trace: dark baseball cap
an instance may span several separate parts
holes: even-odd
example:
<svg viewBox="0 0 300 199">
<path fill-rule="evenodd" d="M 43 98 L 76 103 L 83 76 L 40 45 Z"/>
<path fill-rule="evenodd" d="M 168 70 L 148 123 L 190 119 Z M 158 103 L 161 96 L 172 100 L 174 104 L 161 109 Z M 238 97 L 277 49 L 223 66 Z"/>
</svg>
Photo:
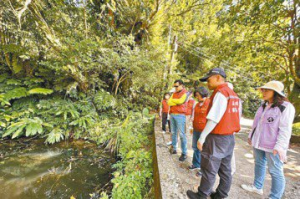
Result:
<svg viewBox="0 0 300 199">
<path fill-rule="evenodd" d="M 208 81 L 207 80 L 208 78 L 214 75 L 220 75 L 225 78 L 226 78 L 226 76 L 225 71 L 221 68 L 214 68 L 212 69 L 208 72 L 206 76 L 200 79 L 198 79 L 202 82 Z"/>
<path fill-rule="evenodd" d="M 195 89 L 194 94 L 194 96 L 197 92 L 203 97 L 207 97 L 209 94 L 208 90 L 204 87 L 199 87 Z"/>
</svg>

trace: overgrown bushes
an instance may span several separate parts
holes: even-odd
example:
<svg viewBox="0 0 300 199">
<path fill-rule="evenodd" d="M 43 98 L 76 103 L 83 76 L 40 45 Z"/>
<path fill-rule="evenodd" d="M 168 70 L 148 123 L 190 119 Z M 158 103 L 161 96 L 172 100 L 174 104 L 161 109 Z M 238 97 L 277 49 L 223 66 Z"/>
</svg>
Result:
<svg viewBox="0 0 300 199">
<path fill-rule="evenodd" d="M 114 179 L 111 180 L 114 185 L 112 192 L 112 198 L 133 198 L 137 199 L 141 198 L 151 198 L 151 192 L 149 192 L 153 182 L 152 153 L 151 140 L 150 135 L 153 131 L 153 122 L 154 118 L 146 114 L 135 113 L 131 113 L 126 120 L 126 125 L 123 124 L 121 130 L 117 131 L 115 137 L 117 137 L 117 144 L 118 156 L 122 159 L 113 166 L 116 170 L 114 173 Z"/>
</svg>

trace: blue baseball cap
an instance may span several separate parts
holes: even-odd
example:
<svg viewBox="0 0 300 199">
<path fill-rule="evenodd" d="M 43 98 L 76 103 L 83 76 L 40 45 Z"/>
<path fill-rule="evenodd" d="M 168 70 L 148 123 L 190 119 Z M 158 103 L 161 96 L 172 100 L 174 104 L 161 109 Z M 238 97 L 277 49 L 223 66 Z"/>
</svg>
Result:
<svg viewBox="0 0 300 199">
<path fill-rule="evenodd" d="M 226 74 L 224 70 L 221 68 L 214 68 L 212 69 L 208 72 L 206 76 L 200 79 L 198 79 L 202 82 L 208 81 L 207 80 L 208 78 L 214 75 L 220 75 L 225 78 L 226 78 Z"/>
</svg>

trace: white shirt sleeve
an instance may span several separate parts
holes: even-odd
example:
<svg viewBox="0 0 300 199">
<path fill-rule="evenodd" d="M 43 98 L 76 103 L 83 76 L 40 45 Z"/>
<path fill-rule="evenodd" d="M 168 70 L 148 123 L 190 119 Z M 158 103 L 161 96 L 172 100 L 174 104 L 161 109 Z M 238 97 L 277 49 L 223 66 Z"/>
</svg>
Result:
<svg viewBox="0 0 300 199">
<path fill-rule="evenodd" d="M 211 120 L 208 120 L 204 129 L 201 134 L 200 139 L 199 137 L 199 141 L 202 145 L 204 143 L 207 136 L 212 130 L 216 127 L 217 123 Z"/>
<path fill-rule="evenodd" d="M 277 139 L 276 145 L 275 145 L 274 149 L 279 150 L 287 150 L 288 148 L 291 135 L 292 131 L 292 126 L 295 114 L 295 109 L 293 105 L 289 103 L 288 104 L 285 109 L 282 113 L 280 118 L 279 129 L 279 133 Z"/>
<path fill-rule="evenodd" d="M 214 98 L 213 102 L 212 107 L 209 112 L 206 119 L 214 121 L 215 123 L 219 123 L 223 116 L 227 108 L 228 101 L 227 99 L 222 93 L 218 92 L 217 92 Z"/>
<path fill-rule="evenodd" d="M 215 96 L 214 98 L 212 107 L 209 112 L 207 118 L 208 119 L 205 127 L 201 134 L 200 139 L 199 137 L 199 141 L 202 145 L 204 143 L 207 136 L 216 126 L 220 121 L 224 114 L 227 108 L 228 101 L 227 99 L 222 93 L 218 92 Z"/>
</svg>

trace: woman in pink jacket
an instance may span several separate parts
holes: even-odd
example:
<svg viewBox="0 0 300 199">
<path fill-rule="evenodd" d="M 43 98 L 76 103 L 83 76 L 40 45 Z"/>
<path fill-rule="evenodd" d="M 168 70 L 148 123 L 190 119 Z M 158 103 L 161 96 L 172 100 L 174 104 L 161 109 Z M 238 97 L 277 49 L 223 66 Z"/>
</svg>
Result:
<svg viewBox="0 0 300 199">
<path fill-rule="evenodd" d="M 287 99 L 283 92 L 284 86 L 280 81 L 272 81 L 259 88 L 262 94 L 264 102 L 256 113 L 251 133 L 249 134 L 248 143 L 253 146 L 255 161 L 255 172 L 254 183 L 250 185 L 242 185 L 242 188 L 250 192 L 263 195 L 263 188 L 266 171 L 266 167 L 268 164 L 268 170 L 272 178 L 271 192 L 268 198 L 275 199 L 280 199 L 284 193 L 285 185 L 285 179 L 283 171 L 283 164 L 286 160 L 286 155 L 292 131 L 292 125 L 295 114 L 295 108 Z"/>
</svg>

